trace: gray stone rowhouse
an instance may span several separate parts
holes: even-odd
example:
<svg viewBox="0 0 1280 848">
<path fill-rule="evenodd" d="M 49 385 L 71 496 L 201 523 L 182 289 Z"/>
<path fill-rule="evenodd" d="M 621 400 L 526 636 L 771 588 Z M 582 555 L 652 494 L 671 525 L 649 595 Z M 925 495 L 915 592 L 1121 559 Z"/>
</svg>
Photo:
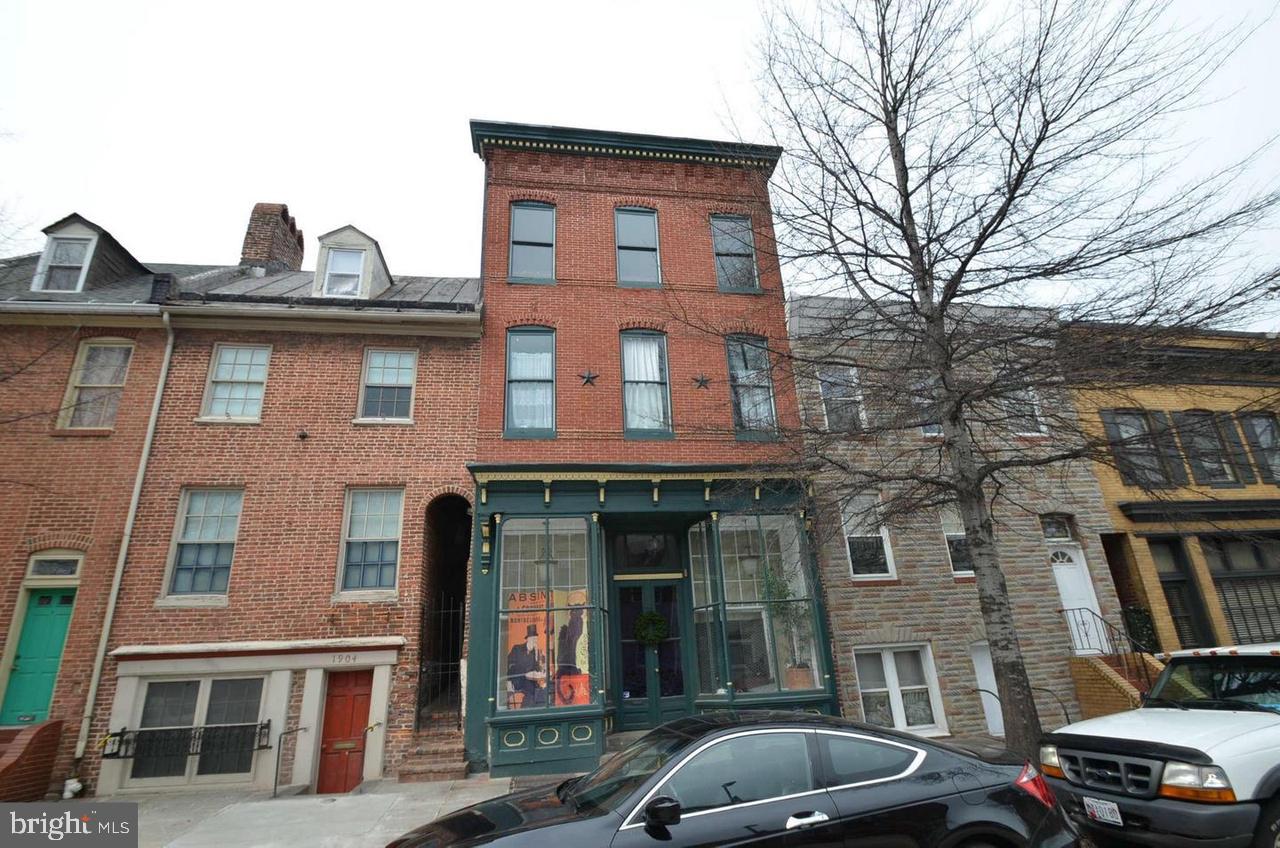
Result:
<svg viewBox="0 0 1280 848">
<path fill-rule="evenodd" d="M 979 687 L 973 647 L 986 641 L 973 578 L 954 575 L 939 511 L 924 508 L 881 529 L 892 556 L 892 575 L 854 577 L 845 533 L 849 530 L 838 502 L 839 479 L 824 469 L 815 480 L 815 535 L 841 706 L 846 717 L 871 720 L 875 705 L 865 712 L 860 690 L 875 688 L 879 680 L 859 681 L 854 653 L 887 646 L 924 647 L 925 671 L 936 676 L 935 727 L 917 733 L 960 736 L 988 733 L 992 729 Z M 1074 722 L 1081 717 L 1068 664 L 1073 654 L 1090 654 L 1089 633 L 1075 635 L 1061 612 L 1064 605 L 1050 560 L 1051 544 L 1042 526 L 1041 515 L 1069 516 L 1073 544 L 1088 566 L 1077 573 L 1081 583 L 1087 573 L 1101 616 L 1113 624 L 1120 622 L 1120 608 L 1099 535 L 1112 531 L 1096 480 L 1088 463 L 1080 462 L 1032 472 L 1021 484 L 1008 488 L 995 510 L 997 546 L 1014 607 L 1016 625 L 1045 729 L 1063 725 L 1063 704 Z M 790 301 L 789 322 L 801 410 L 811 440 L 827 426 L 816 362 L 837 362 L 831 317 L 849 308 L 849 300 L 807 296 Z M 877 462 L 874 451 L 893 451 L 902 444 L 895 441 L 925 439 L 916 427 L 886 439 L 882 433 L 874 445 L 852 436 L 821 442 L 839 464 Z M 1039 403 L 1068 404 L 1068 398 L 1045 398 Z M 986 706 L 998 718 L 998 702 L 987 698 Z M 881 668 L 894 654 L 882 654 Z"/>
</svg>

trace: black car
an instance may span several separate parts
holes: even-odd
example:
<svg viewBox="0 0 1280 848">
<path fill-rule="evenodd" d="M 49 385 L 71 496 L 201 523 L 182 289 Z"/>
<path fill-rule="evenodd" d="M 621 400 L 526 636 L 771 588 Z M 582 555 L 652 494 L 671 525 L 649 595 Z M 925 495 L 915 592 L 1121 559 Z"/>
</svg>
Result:
<svg viewBox="0 0 1280 848">
<path fill-rule="evenodd" d="M 681 719 L 655 729 L 590 774 L 547 787 L 517 792 L 456 811 L 394 840 L 387 848 L 492 845 L 635 848 L 642 846 L 861 846 L 865 848 L 1023 848 L 1061 848 L 1077 845 L 1077 835 L 1034 767 L 1004 752 L 987 755 L 863 724 L 799 713 L 722 712 Z"/>
</svg>

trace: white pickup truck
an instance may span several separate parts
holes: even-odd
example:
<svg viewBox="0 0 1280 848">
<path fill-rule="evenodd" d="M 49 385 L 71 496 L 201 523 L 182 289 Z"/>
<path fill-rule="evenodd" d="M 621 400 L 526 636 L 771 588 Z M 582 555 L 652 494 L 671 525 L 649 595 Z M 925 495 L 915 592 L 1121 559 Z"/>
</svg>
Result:
<svg viewBox="0 0 1280 848">
<path fill-rule="evenodd" d="M 1139 709 L 1074 723 L 1044 737 L 1040 751 L 1042 770 L 1070 817 L 1099 844 L 1218 848 L 1280 848 L 1280 643 L 1175 652 Z"/>
</svg>

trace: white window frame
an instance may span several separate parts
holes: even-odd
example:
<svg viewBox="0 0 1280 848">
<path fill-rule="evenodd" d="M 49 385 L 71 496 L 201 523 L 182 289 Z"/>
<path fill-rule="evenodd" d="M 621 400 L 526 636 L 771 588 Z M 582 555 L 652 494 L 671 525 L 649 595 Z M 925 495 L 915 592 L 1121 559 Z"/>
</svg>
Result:
<svg viewBox="0 0 1280 848">
<path fill-rule="evenodd" d="M 402 575 L 404 547 L 403 530 L 406 489 L 402 486 L 361 485 L 349 487 L 344 494 L 344 505 L 333 602 L 397 601 L 399 581 Z M 388 588 L 368 588 L 344 589 L 343 584 L 345 574 L 348 541 L 387 541 L 386 537 L 360 537 L 353 539 L 349 535 L 352 504 L 354 494 L 362 492 L 377 492 L 396 491 L 400 493 L 400 511 L 396 538 L 397 544 L 396 577 L 395 586 Z"/>
<path fill-rule="evenodd" d="M 367 252 L 364 248 L 331 246 L 325 249 L 325 270 L 321 293 L 323 297 L 354 299 L 361 297 L 365 289 L 364 283 L 366 275 Z M 357 281 L 356 292 L 349 294 L 335 293 L 330 290 L 330 278 L 335 273 L 332 269 L 332 258 L 334 253 L 355 253 L 360 255 L 360 270 Z M 342 276 L 350 276 L 347 274 L 342 272 Z"/>
<path fill-rule="evenodd" d="M 847 511 L 842 510 L 842 528 L 844 540 L 844 553 L 849 566 L 849 573 L 852 580 L 860 582 L 897 579 L 896 568 L 889 528 L 879 521 L 879 507 L 882 502 L 882 496 L 875 492 L 878 534 L 881 539 L 886 560 L 887 572 L 875 574 L 854 574 L 853 569 L 852 557 L 849 552 L 848 539 L 852 537 L 863 538 L 873 538 L 869 533 L 850 533 L 851 527 L 851 518 Z M 867 497 L 873 496 L 869 493 Z"/>
<path fill-rule="evenodd" d="M 361 382 L 356 413 L 353 423 L 366 424 L 413 424 L 416 399 L 416 386 L 419 361 L 419 349 L 413 348 L 369 347 L 364 350 L 361 372 Z M 405 417 L 365 417 L 364 408 L 367 390 L 369 386 L 368 378 L 370 358 L 373 353 L 411 353 L 413 357 L 412 379 L 410 384 L 409 415 Z M 389 384 L 377 384 L 380 386 Z"/>
<path fill-rule="evenodd" d="M 32 279 L 31 290 L 40 292 L 63 293 L 82 292 L 87 278 L 87 274 L 95 251 L 98 239 L 97 235 L 55 235 L 48 236 L 45 248 L 39 261 L 36 273 Z M 71 290 L 49 290 L 44 287 L 51 262 L 56 241 L 68 241 L 87 242 L 85 255 L 76 287 Z"/>
<path fill-rule="evenodd" d="M 894 729 L 911 733 L 924 737 L 933 737 L 949 735 L 941 694 L 937 671 L 932 654 L 931 645 L 927 643 L 896 643 L 898 644 L 856 646 L 853 652 L 855 678 L 857 669 L 856 654 L 880 653 L 887 689 L 864 690 L 861 681 L 857 681 L 860 709 L 866 722 L 866 715 L 862 697 L 864 691 L 878 692 L 885 691 L 889 694 L 891 712 L 894 718 Z M 921 659 L 935 724 L 924 726 L 908 726 L 894 656 L 894 652 L 912 650 L 921 652 Z"/>
<path fill-rule="evenodd" d="M 1032 407 L 1034 416 L 1038 426 L 1035 430 L 1014 429 L 1014 435 L 1026 437 L 1037 437 L 1046 435 L 1046 428 L 1043 415 L 1043 404 L 1039 393 L 1034 387 L 1025 387 L 1010 393 L 1010 395 L 1024 395 Z M 1006 403 L 1006 414 L 1013 418 L 1015 414 L 1012 408 Z"/>
<path fill-rule="evenodd" d="M 974 576 L 973 569 L 963 570 L 957 570 L 952 561 L 949 543 L 952 537 L 967 537 L 963 529 L 963 520 L 959 513 L 959 508 L 954 504 L 946 504 L 938 508 L 939 525 L 943 535 L 947 559 L 953 576 L 964 577 Z M 948 532 L 947 528 L 948 524 L 947 520 L 948 514 L 954 514 L 956 521 L 961 527 L 960 532 Z"/>
<path fill-rule="evenodd" d="M 849 373 L 852 395 L 832 396 L 832 400 L 854 400 L 857 404 L 857 414 L 858 424 L 861 429 L 865 429 L 868 425 L 860 377 L 858 370 L 855 366 L 844 363 L 833 363 L 829 366 L 818 368 L 818 396 L 823 418 L 823 430 L 830 432 L 831 428 L 827 411 L 827 398 L 822 391 L 823 381 L 821 377 L 823 371 L 837 369 L 844 369 Z"/>
<path fill-rule="evenodd" d="M 74 426 L 72 422 L 81 390 L 86 387 L 81 383 L 89 349 L 93 347 L 124 347 L 129 349 L 130 353 L 123 380 L 118 384 L 91 384 L 91 388 L 118 388 L 122 394 L 128 380 L 129 371 L 133 363 L 133 355 L 136 346 L 133 340 L 108 337 L 95 337 L 82 340 L 77 350 L 57 420 L 57 429 L 92 430 L 115 430 L 116 418 L 107 426 Z M 117 420 L 119 412 L 119 405 L 117 405 Z"/>
<path fill-rule="evenodd" d="M 168 560 L 160 595 L 154 606 L 159 607 L 225 607 L 229 604 L 230 577 L 235 571 L 235 559 L 239 549 L 238 534 L 244 519 L 245 490 L 241 487 L 229 486 L 191 486 L 182 488 L 169 549 Z M 228 586 L 226 592 L 186 593 L 172 593 L 173 575 L 177 567 L 178 551 L 190 501 L 191 495 L 198 492 L 241 492 L 241 508 L 237 521 L 235 537 L 229 541 L 233 546 L 231 563 L 229 567 Z M 209 543 L 226 543 L 227 539 L 213 540 L 200 540 Z M 197 545 L 202 542 L 190 542 Z"/>
<path fill-rule="evenodd" d="M 229 349 L 265 349 L 267 353 L 267 362 L 261 383 L 263 387 L 262 405 L 265 406 L 265 388 L 268 383 L 271 358 L 273 350 L 273 345 L 216 343 L 213 348 L 205 388 L 199 421 L 225 423 L 259 423 L 261 419 L 261 405 L 257 416 L 241 416 L 217 415 L 212 413 L 210 407 L 213 400 L 213 387 L 215 382 L 241 383 L 254 381 L 216 381 L 214 377 L 221 351 Z"/>
<path fill-rule="evenodd" d="M 213 682 L 219 679 L 261 679 L 262 683 L 256 723 L 262 723 L 269 698 L 270 675 L 259 672 L 244 671 L 206 675 L 189 673 L 149 677 L 145 678 L 138 687 L 128 726 L 130 730 L 150 730 L 166 728 L 143 728 L 140 725 L 150 683 L 186 682 L 195 681 L 199 682 L 192 727 L 207 726 L 201 723 L 207 716 L 208 704 Z M 253 752 L 249 771 L 231 774 L 197 775 L 200 756 L 196 755 L 188 756 L 185 773 L 181 776 L 135 778 L 131 776 L 132 762 L 127 760 L 122 773 L 124 789 L 137 789 L 151 787 L 192 786 L 226 784 L 254 784 L 259 768 L 259 762 L 263 754 L 274 756 L 274 749 Z"/>
</svg>

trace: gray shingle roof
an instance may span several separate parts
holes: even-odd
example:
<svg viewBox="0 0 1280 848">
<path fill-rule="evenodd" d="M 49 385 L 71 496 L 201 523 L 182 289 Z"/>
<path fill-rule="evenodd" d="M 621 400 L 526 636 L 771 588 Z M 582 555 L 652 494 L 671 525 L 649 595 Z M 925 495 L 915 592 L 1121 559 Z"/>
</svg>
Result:
<svg viewBox="0 0 1280 848">
<path fill-rule="evenodd" d="M 477 278 L 394 276 L 391 286 L 375 298 L 368 300 L 313 297 L 312 290 L 315 274 L 310 271 L 288 271 L 261 277 L 244 275 L 201 289 L 180 282 L 178 298 L 185 302 L 197 301 L 251 303 L 295 303 L 351 310 L 374 308 L 421 309 L 438 309 L 460 311 L 472 311 L 479 305 L 481 293 L 480 282 Z"/>
</svg>

